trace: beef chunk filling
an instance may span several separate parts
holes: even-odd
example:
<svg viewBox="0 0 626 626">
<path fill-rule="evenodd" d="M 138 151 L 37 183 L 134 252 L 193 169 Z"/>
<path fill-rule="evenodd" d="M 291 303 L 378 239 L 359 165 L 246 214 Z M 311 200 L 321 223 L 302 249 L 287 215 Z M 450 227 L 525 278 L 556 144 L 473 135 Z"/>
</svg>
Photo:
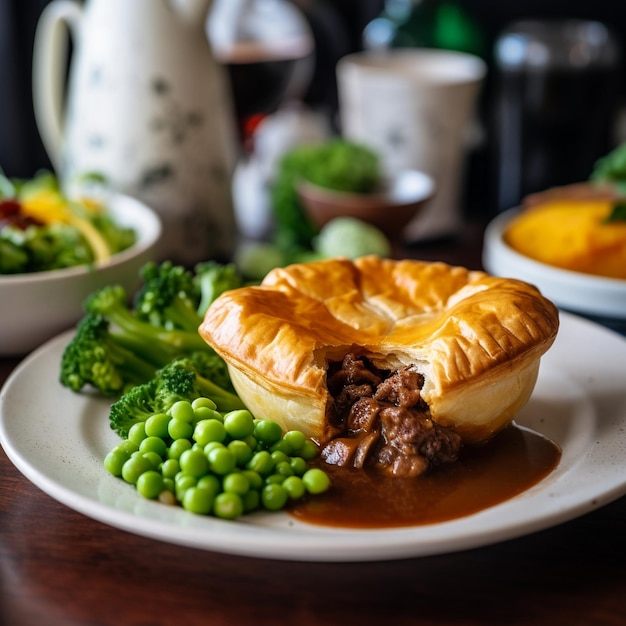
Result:
<svg viewBox="0 0 626 626">
<path fill-rule="evenodd" d="M 405 477 L 417 476 L 438 465 L 456 460 L 461 446 L 460 437 L 452 430 L 439 426 L 430 417 L 428 406 L 420 396 L 424 381 L 423 376 L 409 366 L 393 371 L 378 370 L 367 358 L 350 353 L 346 355 L 341 363 L 333 363 L 329 368 L 327 385 L 334 402 L 329 420 L 338 434 L 322 449 L 322 457 L 327 463 L 345 466 L 363 467 L 367 464 L 375 467 L 392 476 Z"/>
</svg>

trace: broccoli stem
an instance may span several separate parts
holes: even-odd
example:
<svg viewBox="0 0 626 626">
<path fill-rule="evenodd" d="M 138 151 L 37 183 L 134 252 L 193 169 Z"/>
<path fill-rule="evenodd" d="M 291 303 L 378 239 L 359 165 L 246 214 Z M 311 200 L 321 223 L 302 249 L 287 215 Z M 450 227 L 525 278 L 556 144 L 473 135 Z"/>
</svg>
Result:
<svg viewBox="0 0 626 626">
<path fill-rule="evenodd" d="M 199 393 L 204 397 L 209 398 L 215 402 L 220 411 L 226 412 L 234 410 L 246 408 L 239 396 L 224 389 L 203 376 L 196 374 L 196 382 Z"/>
<path fill-rule="evenodd" d="M 138 318 L 128 307 L 124 290 L 119 286 L 108 286 L 93 294 L 87 301 L 86 307 L 90 312 L 103 315 L 116 326 L 124 332 L 125 336 L 122 340 L 131 348 L 138 350 L 144 355 L 159 363 L 163 363 L 175 356 L 197 350 L 205 350 L 207 345 L 197 332 L 197 327 L 193 332 L 185 330 L 169 329 L 153 325 Z"/>
</svg>

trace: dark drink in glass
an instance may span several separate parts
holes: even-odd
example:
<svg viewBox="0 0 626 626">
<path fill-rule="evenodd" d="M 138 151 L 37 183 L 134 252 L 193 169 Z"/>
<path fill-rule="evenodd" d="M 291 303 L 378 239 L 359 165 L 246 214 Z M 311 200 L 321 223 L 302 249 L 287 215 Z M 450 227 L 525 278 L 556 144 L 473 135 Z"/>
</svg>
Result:
<svg viewBox="0 0 626 626">
<path fill-rule="evenodd" d="M 497 147 L 497 166 L 498 210 L 515 207 L 526 195 L 553 187 L 588 180 L 596 160 L 612 148 L 619 83 L 618 51 L 608 29 L 600 23 L 569 20 L 565 22 L 520 22 L 509 29 L 499 40 L 495 49 L 498 65 L 494 135 Z"/>
<path fill-rule="evenodd" d="M 288 94 L 297 77 L 298 72 L 304 70 L 303 65 L 311 54 L 311 49 L 307 38 L 299 42 L 295 41 L 270 46 L 263 43 L 250 42 L 234 43 L 227 49 L 221 49 L 216 56 L 226 69 L 232 92 L 234 109 L 242 144 L 245 148 L 257 123 L 265 116 L 275 111 Z"/>
</svg>

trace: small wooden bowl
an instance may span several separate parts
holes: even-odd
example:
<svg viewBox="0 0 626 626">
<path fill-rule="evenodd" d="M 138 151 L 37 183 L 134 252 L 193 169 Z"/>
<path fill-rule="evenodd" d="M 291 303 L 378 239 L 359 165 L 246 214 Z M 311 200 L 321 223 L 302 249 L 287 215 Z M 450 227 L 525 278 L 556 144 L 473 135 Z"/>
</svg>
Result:
<svg viewBox="0 0 626 626">
<path fill-rule="evenodd" d="M 416 170 L 402 170 L 382 182 L 379 190 L 367 193 L 353 193 L 337 191 L 322 187 L 305 180 L 298 185 L 298 196 L 306 212 L 316 225 L 320 228 L 334 218 L 342 216 L 354 217 L 376 226 L 392 240 L 398 240 L 404 229 L 421 210 L 434 194 L 435 186 L 433 179 L 424 173 Z"/>
</svg>

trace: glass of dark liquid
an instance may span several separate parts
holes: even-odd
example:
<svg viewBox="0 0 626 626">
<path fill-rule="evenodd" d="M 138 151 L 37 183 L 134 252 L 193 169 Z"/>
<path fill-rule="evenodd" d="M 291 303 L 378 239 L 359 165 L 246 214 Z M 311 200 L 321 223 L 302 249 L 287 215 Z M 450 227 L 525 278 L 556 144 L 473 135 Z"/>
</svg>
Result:
<svg viewBox="0 0 626 626">
<path fill-rule="evenodd" d="M 498 38 L 495 49 L 496 73 L 495 141 L 497 152 L 497 210 L 503 210 L 517 206 L 526 195 L 553 187 L 587 180 L 597 159 L 613 148 L 619 90 L 620 52 L 617 41 L 607 26 L 599 22 L 579 20 L 525 20 L 511 24 Z"/>
<path fill-rule="evenodd" d="M 267 115 L 275 111 L 286 98 L 297 96 L 300 89 L 305 90 L 312 71 L 314 41 L 304 17 L 295 6 L 285 0 L 224 0 L 217 3 L 209 25 L 209 34 L 216 59 L 225 68 L 232 95 L 233 105 L 241 143 L 246 152 L 251 151 L 251 138 L 258 123 Z"/>
</svg>

